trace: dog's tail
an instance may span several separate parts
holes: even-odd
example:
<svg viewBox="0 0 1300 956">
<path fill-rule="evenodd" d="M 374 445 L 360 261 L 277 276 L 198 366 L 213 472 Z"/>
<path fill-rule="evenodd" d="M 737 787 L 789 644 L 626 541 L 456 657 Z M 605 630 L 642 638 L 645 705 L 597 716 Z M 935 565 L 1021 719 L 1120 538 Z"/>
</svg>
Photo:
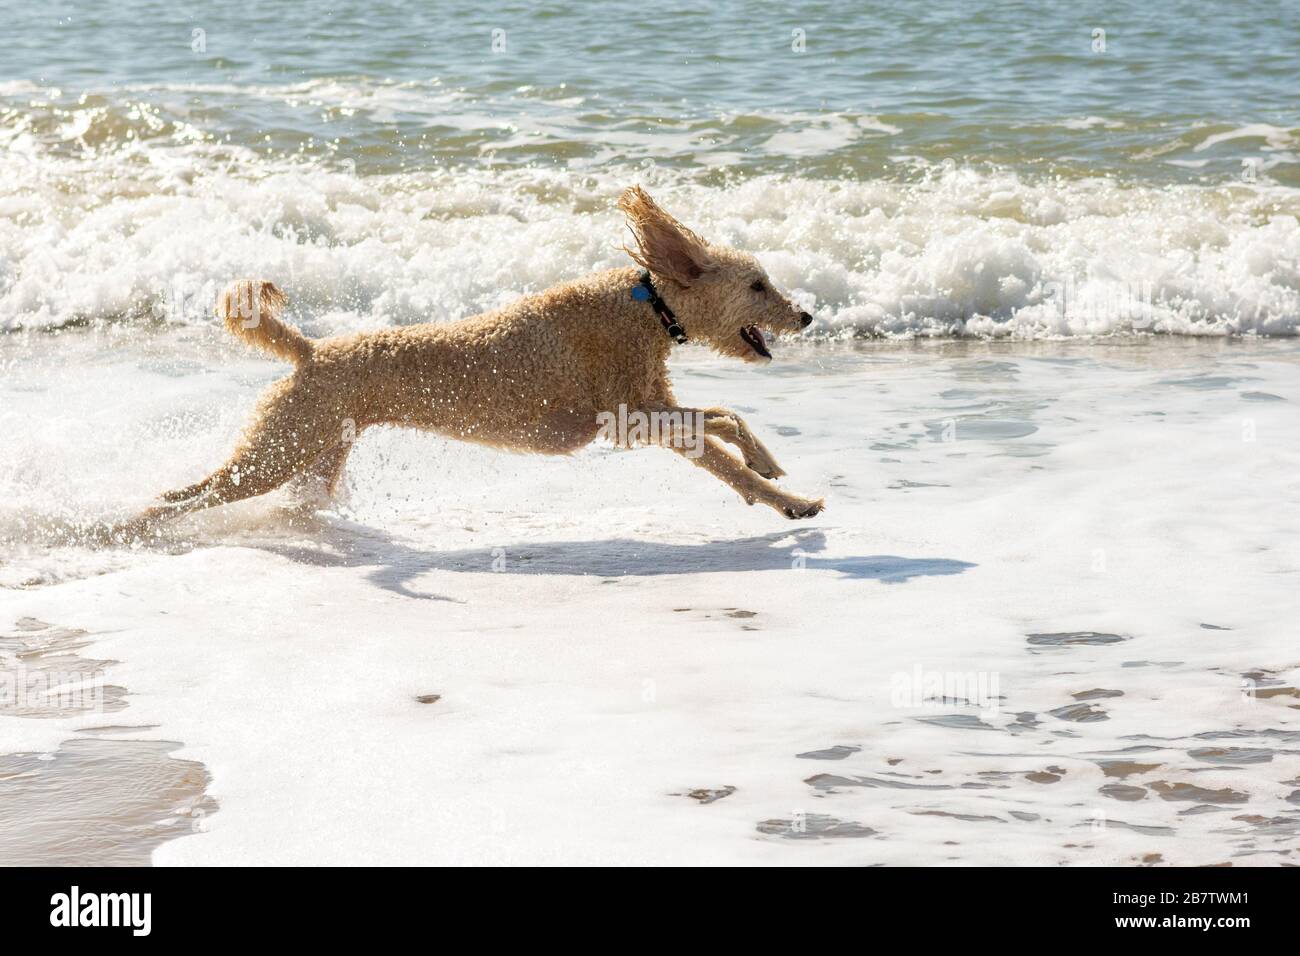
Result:
<svg viewBox="0 0 1300 956">
<path fill-rule="evenodd" d="M 235 281 L 217 297 L 216 312 L 231 332 L 249 344 L 269 351 L 282 359 L 298 365 L 309 361 L 313 353 L 313 343 L 298 330 L 282 322 L 279 317 L 288 300 L 286 295 L 270 281 L 245 279 Z"/>
</svg>

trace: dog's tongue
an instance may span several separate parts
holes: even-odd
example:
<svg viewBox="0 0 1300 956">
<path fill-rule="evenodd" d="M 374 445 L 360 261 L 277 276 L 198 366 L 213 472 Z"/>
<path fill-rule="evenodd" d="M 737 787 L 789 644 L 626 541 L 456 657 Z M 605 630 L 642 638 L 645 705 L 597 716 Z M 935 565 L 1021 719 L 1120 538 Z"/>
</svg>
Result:
<svg viewBox="0 0 1300 956">
<path fill-rule="evenodd" d="M 760 329 L 755 324 L 744 328 L 744 336 L 757 353 L 765 357 L 770 358 L 771 354 L 768 348 L 764 337 Z"/>
</svg>

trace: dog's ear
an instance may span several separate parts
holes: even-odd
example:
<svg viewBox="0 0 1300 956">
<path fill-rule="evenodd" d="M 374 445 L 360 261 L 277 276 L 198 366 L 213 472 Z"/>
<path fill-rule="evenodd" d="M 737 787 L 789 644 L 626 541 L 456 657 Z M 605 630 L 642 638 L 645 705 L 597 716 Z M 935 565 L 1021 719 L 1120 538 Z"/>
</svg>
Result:
<svg viewBox="0 0 1300 956">
<path fill-rule="evenodd" d="M 618 207 L 625 215 L 636 242 L 637 249 L 623 247 L 633 260 L 656 275 L 686 287 L 714 267 L 707 245 L 702 239 L 658 206 L 650 196 L 637 185 L 626 189 L 618 201 Z"/>
</svg>

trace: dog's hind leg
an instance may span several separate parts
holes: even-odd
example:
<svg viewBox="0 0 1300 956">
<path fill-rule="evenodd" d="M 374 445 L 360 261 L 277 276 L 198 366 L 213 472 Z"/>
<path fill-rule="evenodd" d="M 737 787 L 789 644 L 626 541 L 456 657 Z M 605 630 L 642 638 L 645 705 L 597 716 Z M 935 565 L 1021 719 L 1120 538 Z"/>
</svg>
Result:
<svg viewBox="0 0 1300 956">
<path fill-rule="evenodd" d="M 669 445 L 673 450 L 729 485 L 749 504 L 762 503 L 792 519 L 811 517 L 819 513 L 824 507 L 823 499 L 809 499 L 787 492 L 765 479 L 725 450 L 718 438 L 707 435 L 700 444 L 693 448 L 680 442 Z"/>
<path fill-rule="evenodd" d="M 171 491 L 165 492 L 159 496 L 163 501 L 171 503 L 182 503 L 203 493 L 211 478 L 206 478 L 189 486 Z"/>
<path fill-rule="evenodd" d="M 352 443 L 341 443 L 324 454 L 309 468 L 308 473 L 313 477 L 323 480 L 326 493 L 331 497 L 335 495 L 342 478 L 347 459 L 352 447 Z"/>
<path fill-rule="evenodd" d="M 306 468 L 311 459 L 305 455 L 287 455 L 277 450 L 274 455 L 259 454 L 256 445 L 242 448 L 223 466 L 207 478 L 193 486 L 164 494 L 162 499 L 169 503 L 146 512 L 155 518 L 173 517 L 222 504 L 227 504 L 268 493 L 278 488 Z"/>
<path fill-rule="evenodd" d="M 202 482 L 188 488 L 166 493 L 161 497 L 169 503 L 147 509 L 128 522 L 115 528 L 117 532 L 132 537 L 142 534 L 159 523 L 214 506 L 233 502 L 266 493 L 280 486 L 291 474 L 277 481 L 271 478 L 270 473 L 263 471 L 254 479 L 252 472 L 246 475 L 240 465 L 241 458 L 238 453 L 229 462 Z M 196 488 L 198 492 L 184 497 L 179 496 Z"/>
<path fill-rule="evenodd" d="M 222 467 L 202 481 L 161 496 L 168 504 L 151 509 L 136 520 L 154 521 L 261 495 L 274 490 L 318 460 L 331 456 L 338 444 L 342 420 L 311 392 L 288 379 L 274 386 L 259 405 L 256 419 L 247 431 L 241 444 Z M 331 477 L 335 477 L 342 466 L 342 456 L 331 459 Z"/>
<path fill-rule="evenodd" d="M 326 451 L 302 471 L 297 489 L 305 498 L 332 499 L 336 494 L 343 475 L 346 462 L 352 447 L 352 442 L 342 442 Z"/>
</svg>

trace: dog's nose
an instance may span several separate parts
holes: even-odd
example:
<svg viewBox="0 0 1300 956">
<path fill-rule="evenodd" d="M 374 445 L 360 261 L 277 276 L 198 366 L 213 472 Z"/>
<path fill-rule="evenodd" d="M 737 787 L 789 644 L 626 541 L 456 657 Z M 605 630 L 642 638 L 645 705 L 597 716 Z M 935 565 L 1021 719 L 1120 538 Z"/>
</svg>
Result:
<svg viewBox="0 0 1300 956">
<path fill-rule="evenodd" d="M 813 322 L 813 318 L 809 313 L 800 311 L 800 318 L 802 326 L 806 328 Z"/>
</svg>

